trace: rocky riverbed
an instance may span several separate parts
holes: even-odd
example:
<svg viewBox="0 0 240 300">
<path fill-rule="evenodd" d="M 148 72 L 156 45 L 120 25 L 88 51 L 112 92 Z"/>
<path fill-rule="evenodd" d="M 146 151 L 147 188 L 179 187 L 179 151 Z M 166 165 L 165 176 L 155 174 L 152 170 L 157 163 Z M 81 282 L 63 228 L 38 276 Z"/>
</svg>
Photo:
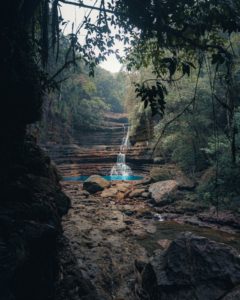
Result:
<svg viewBox="0 0 240 300">
<path fill-rule="evenodd" d="M 197 216 L 190 210 L 185 214 L 179 213 L 176 207 L 172 206 L 172 213 L 169 205 L 156 209 L 151 203 L 148 184 L 132 182 L 122 182 L 114 183 L 107 188 L 94 194 L 89 194 L 80 182 L 62 182 L 63 191 L 71 198 L 72 206 L 68 213 L 63 220 L 63 228 L 65 237 L 69 240 L 70 247 L 76 259 L 77 268 L 81 270 L 83 277 L 90 280 L 96 288 L 101 300 L 115 299 L 120 300 L 149 299 L 155 300 L 159 298 L 144 298 L 143 283 L 141 276 L 142 268 L 139 272 L 139 263 L 147 266 L 151 260 L 151 256 L 168 248 L 172 240 L 176 238 L 180 232 L 190 231 L 224 243 L 240 249 L 238 227 L 229 216 L 222 216 L 223 223 L 221 227 L 224 231 L 218 230 L 219 224 L 213 217 L 213 213 L 200 212 Z M 75 287 L 73 284 L 73 290 L 70 294 L 69 300 L 79 299 L 74 291 Z M 203 298 L 207 300 L 216 298 Z"/>
</svg>

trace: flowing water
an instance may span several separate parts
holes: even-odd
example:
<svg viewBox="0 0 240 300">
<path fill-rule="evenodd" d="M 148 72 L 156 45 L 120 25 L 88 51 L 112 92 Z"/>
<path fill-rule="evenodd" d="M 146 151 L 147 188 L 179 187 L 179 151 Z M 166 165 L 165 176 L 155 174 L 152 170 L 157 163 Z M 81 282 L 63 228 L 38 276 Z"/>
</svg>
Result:
<svg viewBox="0 0 240 300">
<path fill-rule="evenodd" d="M 134 175 L 131 169 L 126 163 L 126 153 L 130 145 L 129 140 L 129 127 L 123 125 L 123 130 L 124 132 L 122 142 L 120 146 L 120 150 L 117 156 L 117 160 L 116 164 L 112 167 L 110 174 L 106 176 L 101 176 L 105 179 L 109 181 L 120 181 L 122 180 L 127 181 L 131 181 L 142 180 L 144 176 Z M 86 176 L 82 175 L 80 176 L 75 176 L 63 177 L 64 182 L 65 181 L 84 181 L 90 176 Z"/>
<path fill-rule="evenodd" d="M 117 157 L 117 163 L 112 167 L 110 175 L 114 180 L 114 176 L 121 176 L 121 179 L 124 180 L 130 176 L 132 176 L 132 171 L 130 167 L 126 164 L 126 153 L 129 146 L 129 126 L 126 134 L 126 130 L 125 126 L 123 126 L 124 130 L 124 135 L 121 146 L 120 147 L 120 151 Z"/>
<path fill-rule="evenodd" d="M 101 176 L 108 181 L 119 181 L 123 180 L 128 181 L 134 181 L 143 179 L 143 176 L 135 175 L 125 175 L 124 177 L 121 175 L 110 175 L 106 176 Z M 82 176 L 75 176 L 67 177 L 63 177 L 63 181 L 84 181 L 90 176 L 86 176 L 80 175 Z"/>
</svg>

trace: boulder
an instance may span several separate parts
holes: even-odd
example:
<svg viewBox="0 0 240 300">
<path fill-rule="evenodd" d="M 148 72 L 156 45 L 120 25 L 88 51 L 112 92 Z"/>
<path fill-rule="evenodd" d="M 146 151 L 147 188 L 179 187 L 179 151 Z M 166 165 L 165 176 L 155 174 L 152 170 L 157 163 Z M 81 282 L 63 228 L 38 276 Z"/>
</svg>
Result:
<svg viewBox="0 0 240 300">
<path fill-rule="evenodd" d="M 167 239 L 161 239 L 157 241 L 158 245 L 163 249 L 167 249 L 171 243 L 171 241 Z"/>
<path fill-rule="evenodd" d="M 101 197 L 105 198 L 109 198 L 116 197 L 117 193 L 118 193 L 118 191 L 116 187 L 112 187 L 112 188 L 104 190 L 101 194 Z"/>
<path fill-rule="evenodd" d="M 187 177 L 183 172 L 180 171 L 176 174 L 175 179 L 177 181 L 179 190 L 190 190 L 190 191 L 194 189 L 196 185 L 194 181 Z"/>
<path fill-rule="evenodd" d="M 188 231 L 179 235 L 177 239 L 173 241 L 167 249 L 156 253 L 154 257 L 145 266 L 138 270 L 139 274 L 137 274 L 138 281 L 138 292 L 140 291 L 150 300 L 172 300 L 179 299 L 183 300 L 196 299 L 200 300 L 235 299 L 239 296 L 240 272 L 240 259 L 239 252 L 233 248 L 224 244 L 215 242 L 203 237 L 194 235 Z M 233 290 L 236 286 L 237 290 Z"/>
<path fill-rule="evenodd" d="M 141 197 L 142 195 L 145 191 L 145 189 L 135 189 L 131 192 L 130 192 L 129 196 L 130 198 Z"/>
<path fill-rule="evenodd" d="M 195 186 L 195 182 L 189 178 L 175 165 L 165 165 L 161 166 L 153 167 L 150 171 L 150 177 L 152 182 L 156 182 L 168 180 L 176 180 L 178 184 L 179 189 L 188 190 L 193 190 Z"/>
<path fill-rule="evenodd" d="M 78 194 L 80 196 L 87 197 L 91 194 L 89 192 L 85 190 L 81 190 Z"/>
<path fill-rule="evenodd" d="M 163 206 L 171 203 L 174 201 L 174 197 L 178 188 L 178 184 L 177 181 L 173 180 L 165 180 L 167 181 L 162 181 L 151 184 L 149 188 L 149 192 L 151 193 L 151 197 L 156 205 L 161 206 Z"/>
<path fill-rule="evenodd" d="M 87 191 L 91 194 L 93 194 L 99 191 L 103 191 L 106 188 L 110 186 L 110 183 L 102 177 L 98 175 L 92 175 L 84 181 L 83 185 L 83 189 Z"/>
<path fill-rule="evenodd" d="M 224 300 L 239 300 L 240 298 L 240 287 L 237 287 L 239 288 L 233 290 L 233 291 L 229 293 L 223 298 L 221 299 Z"/>
<path fill-rule="evenodd" d="M 142 197 L 147 199 L 151 197 L 149 196 L 151 196 L 149 192 L 144 192 L 143 194 L 142 192 Z"/>
</svg>

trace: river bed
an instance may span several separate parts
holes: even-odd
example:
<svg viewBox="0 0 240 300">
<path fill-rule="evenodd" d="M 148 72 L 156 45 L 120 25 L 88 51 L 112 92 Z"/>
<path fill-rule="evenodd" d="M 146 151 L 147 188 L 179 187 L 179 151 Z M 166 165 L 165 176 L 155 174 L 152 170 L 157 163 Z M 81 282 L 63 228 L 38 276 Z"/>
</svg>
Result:
<svg viewBox="0 0 240 300">
<path fill-rule="evenodd" d="M 230 233 L 215 229 L 190 225 L 173 221 L 161 221 L 161 215 L 157 214 L 147 201 L 138 197 L 121 197 L 122 193 L 112 194 L 114 189 L 123 190 L 127 193 L 128 188 L 132 193 L 133 184 L 121 182 L 104 191 L 106 198 L 101 192 L 91 195 L 82 190 L 82 184 L 78 182 L 70 182 L 64 181 L 62 184 L 64 190 L 71 199 L 72 206 L 68 213 L 63 219 L 63 224 L 64 236 L 70 241 L 70 245 L 77 262 L 76 266 L 86 278 L 90 279 L 96 287 L 101 299 L 112 300 L 112 299 L 123 300 L 135 300 L 134 287 L 136 276 L 134 265 L 135 260 L 139 261 L 148 262 L 150 257 L 155 250 L 161 250 L 167 247 L 170 241 L 176 238 L 180 232 L 190 231 L 194 233 L 232 246 L 240 251 L 240 233 Z M 137 189 L 142 189 L 138 184 Z M 106 192 L 111 193 L 106 196 Z"/>
<path fill-rule="evenodd" d="M 148 235 L 145 239 L 138 239 L 138 243 L 146 249 L 150 255 L 153 254 L 154 251 L 162 247 L 158 244 L 160 240 L 168 240 L 172 241 L 177 237 L 179 233 L 184 232 L 191 232 L 213 240 L 219 242 L 224 243 L 233 247 L 240 251 L 240 234 L 232 234 L 224 232 L 220 230 L 189 225 L 190 224 L 180 224 L 173 221 L 167 222 L 157 222 L 154 224 L 156 227 L 156 232 Z"/>
</svg>

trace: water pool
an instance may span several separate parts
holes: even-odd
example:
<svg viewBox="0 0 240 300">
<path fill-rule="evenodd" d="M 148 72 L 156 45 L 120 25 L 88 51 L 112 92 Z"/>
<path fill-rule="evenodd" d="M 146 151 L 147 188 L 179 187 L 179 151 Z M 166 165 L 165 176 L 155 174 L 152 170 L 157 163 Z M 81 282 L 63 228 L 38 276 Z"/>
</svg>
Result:
<svg viewBox="0 0 240 300">
<path fill-rule="evenodd" d="M 107 176 L 101 176 L 108 181 L 123 181 L 121 180 L 128 181 L 132 181 L 139 180 L 143 179 L 143 176 L 135 175 L 128 175 L 124 176 L 120 175 L 114 175 L 110 176 L 111 175 Z M 85 181 L 89 176 L 75 176 L 71 177 L 63 177 L 63 180 L 66 181 Z"/>
<path fill-rule="evenodd" d="M 191 232 L 201 236 L 206 237 L 212 240 L 226 244 L 236 248 L 239 252 L 240 248 L 240 234 L 233 234 L 225 232 L 220 231 L 220 230 L 202 227 L 186 224 L 180 224 L 173 221 L 165 221 L 163 222 L 155 222 L 156 228 L 156 232 L 148 235 L 145 239 L 137 239 L 138 243 L 146 249 L 151 256 L 154 251 L 160 248 L 158 242 L 159 240 L 166 239 L 171 241 L 177 238 L 178 234 L 182 232 Z"/>
</svg>

